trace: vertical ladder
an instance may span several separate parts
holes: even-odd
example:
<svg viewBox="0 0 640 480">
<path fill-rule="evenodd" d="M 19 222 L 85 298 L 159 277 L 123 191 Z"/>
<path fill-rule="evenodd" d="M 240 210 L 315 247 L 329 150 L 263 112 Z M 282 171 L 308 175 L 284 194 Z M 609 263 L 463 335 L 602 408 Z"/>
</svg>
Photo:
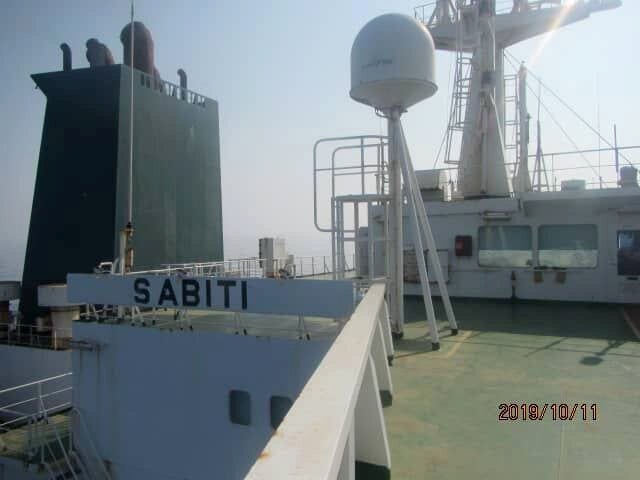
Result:
<svg viewBox="0 0 640 480">
<path fill-rule="evenodd" d="M 470 97 L 472 66 L 471 56 L 459 50 L 456 53 L 456 63 L 453 90 L 451 101 L 450 114 L 447 129 L 445 149 L 445 163 L 456 165 L 461 161 L 459 157 L 460 151 L 459 145 L 465 126 L 465 116 Z"/>
<path fill-rule="evenodd" d="M 464 23 L 462 17 L 462 2 L 458 2 L 454 13 L 455 17 L 456 33 L 456 59 L 454 75 L 453 90 L 451 101 L 449 118 L 446 135 L 444 156 L 446 164 L 458 165 L 461 159 L 459 157 L 461 151 L 460 144 L 465 125 L 466 110 L 470 100 L 472 76 L 472 54 L 465 52 L 463 48 Z"/>
</svg>

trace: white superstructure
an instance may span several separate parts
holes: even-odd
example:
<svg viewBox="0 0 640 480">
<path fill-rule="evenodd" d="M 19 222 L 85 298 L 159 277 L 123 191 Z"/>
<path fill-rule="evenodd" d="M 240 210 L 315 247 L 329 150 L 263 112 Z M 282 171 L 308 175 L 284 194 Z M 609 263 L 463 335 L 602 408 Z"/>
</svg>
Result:
<svg viewBox="0 0 640 480">
<path fill-rule="evenodd" d="M 490 198 L 449 202 L 425 202 L 439 253 L 446 260 L 448 294 L 457 297 L 624 303 L 636 303 L 640 297 L 640 187 L 621 188 L 522 193 L 512 198 Z M 420 295 L 420 289 L 409 267 L 405 272 L 405 294 Z M 411 262 L 412 246 L 405 243 L 405 265 Z M 377 259 L 376 269 L 382 268 L 383 258 L 381 254 Z M 380 220 L 375 227 L 378 232 L 384 228 Z M 432 285 L 433 293 L 438 294 L 438 286 Z"/>
</svg>

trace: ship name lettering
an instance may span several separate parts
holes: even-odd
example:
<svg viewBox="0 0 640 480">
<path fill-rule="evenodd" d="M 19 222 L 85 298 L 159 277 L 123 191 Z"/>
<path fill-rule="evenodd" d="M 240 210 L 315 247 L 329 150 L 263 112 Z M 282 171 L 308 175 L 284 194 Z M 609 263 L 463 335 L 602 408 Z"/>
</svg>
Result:
<svg viewBox="0 0 640 480">
<path fill-rule="evenodd" d="M 241 305 L 241 310 L 248 310 L 248 292 L 246 280 L 215 280 L 207 279 L 203 282 L 195 278 L 181 278 L 180 283 L 180 288 L 175 288 L 171 278 L 167 278 L 163 281 L 161 289 L 157 296 L 153 294 L 150 280 L 144 277 L 134 279 L 134 302 L 139 305 L 153 305 L 152 298 L 157 298 L 155 305 L 162 307 L 179 307 L 212 308 L 214 298 L 219 298 L 223 300 L 223 307 L 227 309 L 231 308 L 231 292 L 240 289 Z M 215 292 L 216 288 L 220 293 Z"/>
</svg>

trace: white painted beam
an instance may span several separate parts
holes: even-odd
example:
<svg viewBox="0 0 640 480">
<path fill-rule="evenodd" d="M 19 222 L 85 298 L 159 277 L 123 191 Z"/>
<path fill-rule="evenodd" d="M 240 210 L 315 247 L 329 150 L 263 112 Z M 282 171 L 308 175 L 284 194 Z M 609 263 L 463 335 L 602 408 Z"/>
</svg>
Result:
<svg viewBox="0 0 640 480">
<path fill-rule="evenodd" d="M 352 423 L 347 443 L 345 447 L 338 476 L 338 480 L 355 480 L 355 445 L 353 423 Z"/>
<path fill-rule="evenodd" d="M 371 355 L 369 355 L 364 378 L 356 406 L 354 419 L 355 441 L 355 453 L 356 461 L 387 468 L 390 470 L 391 464 L 390 454 L 382 408 L 379 396 L 380 387 L 377 380 L 376 368 Z"/>
<path fill-rule="evenodd" d="M 376 371 L 376 377 L 379 388 L 380 395 L 383 400 L 383 406 L 387 406 L 391 405 L 393 390 L 391 377 L 389 369 L 388 359 L 389 357 L 384 346 L 382 327 L 380 322 L 376 322 L 374 337 L 372 345 L 371 355 Z"/>
<path fill-rule="evenodd" d="M 383 333 L 383 337 L 386 351 L 388 359 L 390 364 L 393 359 L 394 355 L 394 348 L 389 315 L 389 311 L 387 303 L 385 302 L 381 310 L 379 315 L 378 320 L 381 325 Z"/>
<path fill-rule="evenodd" d="M 206 310 L 223 310 L 237 312 L 337 318 L 347 317 L 353 313 L 355 305 L 354 285 L 351 281 L 259 279 L 255 278 L 237 278 L 206 276 L 193 277 L 176 275 L 148 275 L 68 274 L 67 279 L 68 300 L 76 303 L 183 309 Z"/>
</svg>

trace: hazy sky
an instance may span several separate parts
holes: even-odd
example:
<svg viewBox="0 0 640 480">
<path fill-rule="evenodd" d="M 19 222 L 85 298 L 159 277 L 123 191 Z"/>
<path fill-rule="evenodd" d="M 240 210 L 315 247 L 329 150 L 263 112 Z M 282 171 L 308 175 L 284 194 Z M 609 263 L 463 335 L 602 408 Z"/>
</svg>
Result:
<svg viewBox="0 0 640 480">
<path fill-rule="evenodd" d="M 383 125 L 373 112 L 349 99 L 349 53 L 354 36 L 368 20 L 386 11 L 413 14 L 414 1 L 364 1 L 326 0 L 315 2 L 276 0 L 265 2 L 218 0 L 137 0 L 135 17 L 145 23 L 153 33 L 157 65 L 164 79 L 177 82 L 176 70 L 183 67 L 189 75 L 190 88 L 220 102 L 223 205 L 226 255 L 256 255 L 258 236 L 285 236 L 292 252 L 300 255 L 328 253 L 329 238 L 315 231 L 312 219 L 312 145 L 319 137 L 382 132 Z M 74 67 L 86 67 L 84 42 L 92 36 L 109 45 L 118 63 L 123 61 L 119 33 L 129 17 L 129 0 L 3 0 L 0 18 L 0 140 L 1 152 L 0 223 L 3 232 L 0 247 L 0 263 L 24 254 L 46 97 L 36 89 L 28 74 L 61 69 L 60 42 L 67 42 L 73 50 Z M 626 0 L 622 9 L 598 14 L 586 21 L 561 29 L 547 44 L 531 68 L 595 125 L 599 103 L 601 130 L 610 138 L 613 122 L 617 122 L 620 144 L 640 144 L 635 118 L 640 108 L 637 92 L 640 1 Z M 431 168 L 447 121 L 449 78 L 452 54 L 437 52 L 438 95 L 410 110 L 403 118 L 416 169 Z M 548 98 L 551 109 L 581 147 L 597 146 L 597 139 Z M 547 122 L 544 127 L 545 151 L 572 149 L 554 124 Z M 511 49 L 517 57 L 529 61 L 540 45 L 540 37 Z"/>
</svg>

